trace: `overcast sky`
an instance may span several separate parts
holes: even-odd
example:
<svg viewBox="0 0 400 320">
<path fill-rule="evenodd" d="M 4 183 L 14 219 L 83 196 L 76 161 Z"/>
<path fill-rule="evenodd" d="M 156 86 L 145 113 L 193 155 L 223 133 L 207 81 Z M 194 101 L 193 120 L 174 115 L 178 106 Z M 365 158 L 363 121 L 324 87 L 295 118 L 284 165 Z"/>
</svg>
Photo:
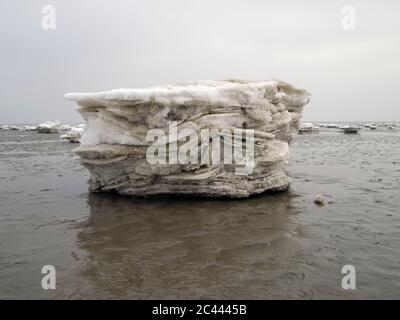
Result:
<svg viewBox="0 0 400 320">
<path fill-rule="evenodd" d="M 312 98 L 302 119 L 309 121 L 324 120 L 334 121 L 341 120 L 400 120 L 400 1 L 328 1 L 204 0 L 198 1 L 180 0 L 136 1 L 110 0 L 28 1 L 0 0 L 0 123 L 33 123 L 48 120 L 60 120 L 64 122 L 82 121 L 74 103 L 63 100 L 63 93 L 140 87 L 206 79 L 242 78 L 251 80 L 280 79 L 311 92 Z M 52 4 L 56 10 L 56 30 L 42 29 L 42 6 Z M 356 10 L 356 28 L 348 30 L 342 27 L 343 15 L 341 11 L 344 5 L 353 5 Z"/>
</svg>

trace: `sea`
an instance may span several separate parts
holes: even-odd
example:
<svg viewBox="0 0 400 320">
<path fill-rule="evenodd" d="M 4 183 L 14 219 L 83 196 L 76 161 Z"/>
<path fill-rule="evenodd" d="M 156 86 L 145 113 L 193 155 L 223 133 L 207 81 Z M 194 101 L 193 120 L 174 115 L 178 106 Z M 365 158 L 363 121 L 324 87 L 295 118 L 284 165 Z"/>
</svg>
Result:
<svg viewBox="0 0 400 320">
<path fill-rule="evenodd" d="M 365 127 L 357 134 L 346 134 L 335 128 L 323 128 L 318 132 L 299 135 L 291 144 L 287 170 L 292 182 L 288 192 L 268 193 L 242 200 L 173 198 L 132 198 L 104 193 L 89 193 L 87 182 L 89 174 L 72 150 L 78 146 L 59 139 L 61 135 L 12 130 L 0 130 L 0 299 L 400 299 L 400 128 L 398 124 L 391 129 L 380 124 L 375 131 Z M 47 265 L 55 269 L 55 289 L 43 285 Z M 322 195 L 326 205 L 315 204 L 316 195 Z"/>
</svg>

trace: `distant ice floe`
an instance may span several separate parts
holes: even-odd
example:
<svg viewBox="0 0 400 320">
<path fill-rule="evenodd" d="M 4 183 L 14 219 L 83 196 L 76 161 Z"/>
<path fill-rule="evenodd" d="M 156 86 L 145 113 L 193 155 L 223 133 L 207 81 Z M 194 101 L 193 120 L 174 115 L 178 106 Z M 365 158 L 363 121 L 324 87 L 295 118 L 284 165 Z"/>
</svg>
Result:
<svg viewBox="0 0 400 320">
<path fill-rule="evenodd" d="M 61 124 L 58 128 L 58 132 L 67 132 L 71 130 L 74 127 L 68 124 Z"/>
<path fill-rule="evenodd" d="M 316 133 L 320 132 L 320 126 L 316 125 L 315 125 L 312 123 L 302 123 L 299 129 L 299 134 L 308 133 Z"/>
<path fill-rule="evenodd" d="M 20 131 L 36 131 L 37 126 L 25 126 L 7 125 L 2 125 L 1 127 L 0 125 L 0 130 Z"/>
<path fill-rule="evenodd" d="M 1 126 L 1 129 L 4 130 L 19 130 L 19 127 L 18 126 L 10 125 L 5 125 Z"/>
<path fill-rule="evenodd" d="M 348 125 L 340 127 L 341 131 L 342 129 L 344 133 L 350 134 L 354 134 L 358 133 L 361 129 L 361 127 L 356 125 Z"/>
<path fill-rule="evenodd" d="M 338 124 L 333 123 L 329 123 L 327 124 L 320 124 L 319 126 L 324 128 L 335 129 L 333 128 L 338 128 Z"/>
<path fill-rule="evenodd" d="M 82 127 L 71 127 L 69 131 L 61 136 L 60 138 L 64 140 L 68 140 L 71 143 L 79 143 L 82 135 L 84 131 L 84 128 Z"/>
<path fill-rule="evenodd" d="M 52 121 L 47 121 L 44 123 L 42 123 L 38 125 L 37 130 L 40 133 L 58 133 L 61 125 L 60 121 L 50 122 Z"/>
<path fill-rule="evenodd" d="M 366 129 L 382 131 L 383 130 L 391 130 L 389 131 L 395 130 L 400 127 L 400 123 L 392 122 L 379 122 L 375 123 L 369 122 L 370 123 L 364 122 L 354 122 L 356 123 L 349 122 L 327 123 L 318 123 L 316 124 L 309 122 L 301 124 L 299 132 L 300 134 L 305 133 L 317 133 L 321 130 L 326 131 L 330 131 L 334 130 L 339 132 L 350 133 L 357 133 L 361 131 Z"/>
<path fill-rule="evenodd" d="M 48 121 L 35 125 L 0 125 L 0 130 L 5 131 L 16 131 L 35 132 L 43 134 L 50 134 L 61 133 L 60 139 L 66 140 L 72 143 L 79 143 L 83 132 L 84 132 L 85 124 L 77 124 L 73 125 L 69 124 L 63 124 L 59 121 Z"/>
<path fill-rule="evenodd" d="M 21 128 L 19 129 L 22 131 L 37 131 L 38 127 L 37 125 L 34 125 L 30 126 L 24 126 Z"/>
</svg>

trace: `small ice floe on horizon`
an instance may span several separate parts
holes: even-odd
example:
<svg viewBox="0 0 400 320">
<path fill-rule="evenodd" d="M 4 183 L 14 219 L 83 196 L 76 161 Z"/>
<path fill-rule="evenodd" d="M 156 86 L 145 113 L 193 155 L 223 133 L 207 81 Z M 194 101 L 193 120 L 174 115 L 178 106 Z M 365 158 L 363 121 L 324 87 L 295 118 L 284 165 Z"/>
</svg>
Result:
<svg viewBox="0 0 400 320">
<path fill-rule="evenodd" d="M 354 134 L 358 133 L 361 129 L 361 127 L 354 125 L 347 125 L 339 128 L 342 130 L 343 130 L 344 133 L 349 134 Z"/>
<path fill-rule="evenodd" d="M 59 132 L 59 128 L 61 124 L 60 121 L 50 122 L 52 121 L 47 121 L 44 123 L 42 123 L 37 126 L 37 131 L 40 133 L 57 133 Z"/>
<path fill-rule="evenodd" d="M 322 124 L 317 124 L 317 126 L 321 127 L 319 128 L 323 128 L 332 129 L 340 127 L 336 124 L 332 123 L 320 123 Z"/>
<path fill-rule="evenodd" d="M 367 123 L 365 124 L 361 124 L 366 128 L 370 128 L 371 130 L 375 130 L 377 129 L 377 125 L 373 123 Z"/>
<path fill-rule="evenodd" d="M 395 129 L 396 125 L 396 123 L 392 122 L 387 122 L 389 123 L 385 123 L 381 125 L 383 127 L 390 130 Z"/>
<path fill-rule="evenodd" d="M 330 123 L 325 126 L 328 128 L 338 128 L 339 126 L 338 125 L 333 123 Z"/>
<path fill-rule="evenodd" d="M 67 124 L 61 124 L 58 128 L 58 132 L 69 132 L 73 127 L 71 125 Z"/>
<path fill-rule="evenodd" d="M 80 139 L 84 131 L 84 128 L 82 127 L 72 127 L 69 132 L 66 133 L 60 136 L 60 138 L 64 140 L 68 140 L 71 143 L 80 143 Z"/>
<path fill-rule="evenodd" d="M 0 129 L 5 130 L 13 130 L 15 131 L 20 130 L 20 127 L 13 125 L 4 125 L 0 127 L 2 128 Z"/>
<path fill-rule="evenodd" d="M 37 131 L 38 127 L 39 126 L 31 126 L 25 125 L 27 126 L 24 126 L 19 130 L 24 131 Z"/>
<path fill-rule="evenodd" d="M 316 126 L 312 123 L 302 123 L 299 130 L 299 134 L 308 133 L 319 133 L 320 131 L 320 127 L 318 126 Z"/>
</svg>

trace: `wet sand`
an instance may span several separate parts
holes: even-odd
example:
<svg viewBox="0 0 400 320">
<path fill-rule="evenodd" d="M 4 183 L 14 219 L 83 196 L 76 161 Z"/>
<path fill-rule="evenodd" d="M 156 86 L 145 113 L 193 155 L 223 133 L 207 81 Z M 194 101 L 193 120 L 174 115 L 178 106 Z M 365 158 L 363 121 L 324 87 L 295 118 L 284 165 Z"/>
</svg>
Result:
<svg viewBox="0 0 400 320">
<path fill-rule="evenodd" d="M 300 135 L 292 144 L 288 171 L 293 181 L 289 192 L 267 194 L 245 200 L 154 199 L 140 200 L 105 194 L 88 194 L 87 189 L 88 172 L 79 164 L 79 159 L 71 151 L 76 145 L 60 141 L 58 134 L 40 134 L 32 132 L 0 131 L 0 298 L 88 299 L 97 298 L 146 299 L 205 299 L 209 298 L 242 299 L 282 298 L 287 299 L 400 298 L 400 142 L 400 130 L 363 130 L 359 135 L 346 135 L 331 129 L 317 134 Z M 55 265 L 57 273 L 57 290 L 43 290 L 41 286 L 41 267 L 48 264 Z M 341 268 L 347 264 L 355 265 L 357 278 L 357 289 L 348 291 L 341 289 Z M 330 204 L 320 208 L 313 201 L 317 193 L 322 193 Z"/>
</svg>

